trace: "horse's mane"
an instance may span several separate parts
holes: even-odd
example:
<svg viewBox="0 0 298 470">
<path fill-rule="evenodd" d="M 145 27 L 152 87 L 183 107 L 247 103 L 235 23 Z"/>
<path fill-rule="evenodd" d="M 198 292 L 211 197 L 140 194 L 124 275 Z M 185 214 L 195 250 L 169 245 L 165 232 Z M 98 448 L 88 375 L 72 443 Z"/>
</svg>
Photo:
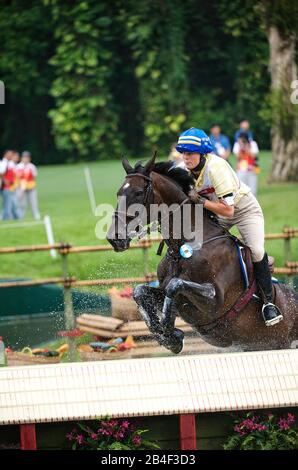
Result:
<svg viewBox="0 0 298 470">
<path fill-rule="evenodd" d="M 175 167 L 175 162 L 171 161 L 155 163 L 151 171 L 158 173 L 167 177 L 176 183 L 183 191 L 187 195 L 189 191 L 191 186 L 193 186 L 195 182 L 192 176 L 188 172 L 188 171 L 180 167 Z M 210 220 L 217 225 L 220 226 L 217 215 L 212 212 L 206 209 L 203 210 L 208 216 Z M 133 172 L 144 174 L 145 172 L 145 168 L 140 161 L 135 164 Z"/>
<path fill-rule="evenodd" d="M 153 171 L 169 178 L 178 184 L 185 194 L 188 194 L 190 187 L 194 184 L 194 180 L 192 176 L 190 176 L 188 172 L 182 168 L 175 166 L 175 162 L 171 161 L 166 162 L 155 163 L 152 170 Z M 144 168 L 139 161 L 134 168 L 135 173 L 143 173 Z"/>
</svg>

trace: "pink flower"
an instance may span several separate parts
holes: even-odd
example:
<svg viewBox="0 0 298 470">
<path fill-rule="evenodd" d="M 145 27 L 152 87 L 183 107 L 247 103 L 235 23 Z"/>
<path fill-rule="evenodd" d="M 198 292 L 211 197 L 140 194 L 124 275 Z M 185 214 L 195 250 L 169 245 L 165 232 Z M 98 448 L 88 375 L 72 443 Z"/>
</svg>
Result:
<svg viewBox="0 0 298 470">
<path fill-rule="evenodd" d="M 77 435 L 76 439 L 79 445 L 81 445 L 83 443 L 84 439 L 83 435 Z"/>
<path fill-rule="evenodd" d="M 293 424 L 295 421 L 295 416 L 293 414 L 289 413 L 287 414 L 288 418 L 287 420 L 288 424 Z"/>
<path fill-rule="evenodd" d="M 96 433 L 92 433 L 91 435 L 91 439 L 96 440 L 97 440 L 97 436 L 98 437 Z"/>
<path fill-rule="evenodd" d="M 235 425 L 234 430 L 236 432 L 242 436 L 245 436 L 247 433 L 243 430 L 242 426 L 238 425 Z"/>
<path fill-rule="evenodd" d="M 118 420 L 114 419 L 114 420 L 105 421 L 101 421 L 101 423 L 100 423 L 102 427 L 106 427 L 110 428 L 118 426 L 119 424 Z"/>
<path fill-rule="evenodd" d="M 258 425 L 256 426 L 258 426 L 257 429 L 257 430 L 261 431 L 265 431 L 267 428 L 267 426 L 265 425 L 260 425 L 262 424 Z"/>
<path fill-rule="evenodd" d="M 289 425 L 287 420 L 282 418 L 280 418 L 278 422 L 278 425 L 281 430 L 285 430 L 289 429 L 290 426 Z"/>
<path fill-rule="evenodd" d="M 126 420 L 122 422 L 121 427 L 124 429 L 128 429 L 130 424 L 127 420 Z"/>
<path fill-rule="evenodd" d="M 66 434 L 66 436 L 67 440 L 72 441 L 74 437 L 72 433 L 70 433 Z"/>
<path fill-rule="evenodd" d="M 117 432 L 116 434 L 115 432 L 114 438 L 115 436 L 116 440 L 120 441 L 122 438 L 123 440 L 124 434 L 123 432 Z"/>
<path fill-rule="evenodd" d="M 137 446 L 140 446 L 141 444 L 141 437 L 137 435 L 138 436 L 134 436 L 132 440 L 133 444 Z"/>
<path fill-rule="evenodd" d="M 236 432 L 242 436 L 244 436 L 248 434 L 257 430 L 259 431 L 263 431 L 267 429 L 266 425 L 259 424 L 256 422 L 261 417 L 258 416 L 250 418 L 244 420 L 238 424 L 234 426 L 234 431 Z"/>
<path fill-rule="evenodd" d="M 103 435 L 110 436 L 114 433 L 110 430 L 104 429 L 103 428 L 99 428 L 98 430 L 98 434 L 99 433 Z"/>
</svg>

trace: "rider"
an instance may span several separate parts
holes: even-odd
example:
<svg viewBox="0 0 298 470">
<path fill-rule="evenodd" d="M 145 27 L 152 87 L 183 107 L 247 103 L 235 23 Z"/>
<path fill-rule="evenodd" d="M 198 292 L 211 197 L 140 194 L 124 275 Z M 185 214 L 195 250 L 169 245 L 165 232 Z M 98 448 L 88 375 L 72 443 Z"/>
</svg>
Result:
<svg viewBox="0 0 298 470">
<path fill-rule="evenodd" d="M 264 219 L 261 207 L 248 186 L 241 182 L 232 168 L 227 161 L 212 153 L 213 148 L 209 138 L 203 130 L 190 128 L 180 135 L 176 149 L 182 154 L 186 167 L 195 180 L 195 187 L 190 191 L 189 196 L 192 201 L 201 204 L 208 210 L 219 216 L 219 221 L 227 230 L 236 224 L 244 242 L 251 249 L 255 275 L 263 300 L 262 315 L 266 326 L 271 326 L 281 321 L 283 317 L 277 306 L 273 305 L 273 293 L 271 275 L 269 268 L 267 255 L 264 248 Z"/>
</svg>

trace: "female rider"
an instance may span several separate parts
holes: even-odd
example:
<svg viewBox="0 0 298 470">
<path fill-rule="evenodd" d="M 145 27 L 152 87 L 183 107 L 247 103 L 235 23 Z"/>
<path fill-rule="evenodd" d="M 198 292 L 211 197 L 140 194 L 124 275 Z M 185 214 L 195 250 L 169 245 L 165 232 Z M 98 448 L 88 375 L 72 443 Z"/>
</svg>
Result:
<svg viewBox="0 0 298 470">
<path fill-rule="evenodd" d="M 182 154 L 186 168 L 194 178 L 195 186 L 189 194 L 190 199 L 194 202 L 203 204 L 205 208 L 217 215 L 221 225 L 228 229 L 236 225 L 242 237 L 243 241 L 251 249 L 255 275 L 263 300 L 262 315 L 266 326 L 271 326 L 280 322 L 283 317 L 277 306 L 273 304 L 273 293 L 271 275 L 269 268 L 267 255 L 264 248 L 264 218 L 261 207 L 248 186 L 241 182 L 228 162 L 212 153 L 212 145 L 208 136 L 202 129 L 190 128 L 180 135 L 176 149 Z"/>
</svg>

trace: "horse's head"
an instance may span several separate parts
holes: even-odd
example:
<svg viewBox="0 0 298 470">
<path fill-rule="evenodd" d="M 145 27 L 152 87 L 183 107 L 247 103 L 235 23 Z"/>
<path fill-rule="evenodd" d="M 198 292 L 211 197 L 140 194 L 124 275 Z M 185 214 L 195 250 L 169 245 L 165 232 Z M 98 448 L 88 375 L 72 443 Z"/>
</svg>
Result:
<svg viewBox="0 0 298 470">
<path fill-rule="evenodd" d="M 133 168 L 125 158 L 122 159 L 122 164 L 126 173 L 126 177 L 124 182 L 117 193 L 118 201 L 116 209 L 113 216 L 113 221 L 106 238 L 113 247 L 116 252 L 123 251 L 129 248 L 130 242 L 138 230 L 131 227 L 136 219 L 136 214 L 131 212 L 132 205 L 138 204 L 139 206 L 147 209 L 148 218 L 150 212 L 148 209 L 154 198 L 152 182 L 150 175 L 155 163 L 156 154 L 143 166 L 139 163 Z M 147 218 L 145 223 L 150 221 Z"/>
</svg>

